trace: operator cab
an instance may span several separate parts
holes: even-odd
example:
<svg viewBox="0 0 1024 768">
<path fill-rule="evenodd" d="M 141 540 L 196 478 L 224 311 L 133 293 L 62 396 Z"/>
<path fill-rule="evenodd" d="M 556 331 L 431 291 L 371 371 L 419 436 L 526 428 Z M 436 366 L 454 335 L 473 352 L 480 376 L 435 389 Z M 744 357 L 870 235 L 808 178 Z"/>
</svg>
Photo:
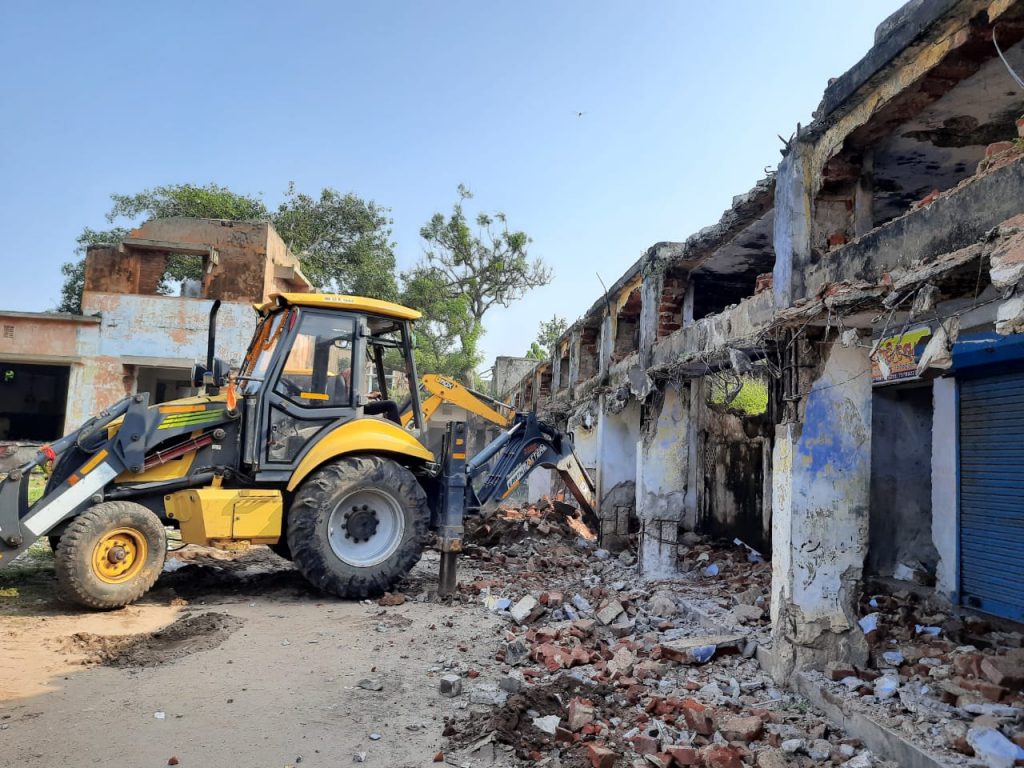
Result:
<svg viewBox="0 0 1024 768">
<path fill-rule="evenodd" d="M 422 422 L 418 393 L 408 383 L 416 380 L 412 346 L 411 322 L 420 313 L 388 302 L 344 296 L 319 294 L 283 294 L 259 309 L 262 316 L 238 378 L 246 404 L 246 463 L 264 469 L 281 470 L 294 466 L 319 432 L 357 418 L 381 418 L 401 426 L 398 399 L 409 397 L 420 426 Z M 264 441 L 254 439 L 259 434 L 267 435 Z"/>
</svg>

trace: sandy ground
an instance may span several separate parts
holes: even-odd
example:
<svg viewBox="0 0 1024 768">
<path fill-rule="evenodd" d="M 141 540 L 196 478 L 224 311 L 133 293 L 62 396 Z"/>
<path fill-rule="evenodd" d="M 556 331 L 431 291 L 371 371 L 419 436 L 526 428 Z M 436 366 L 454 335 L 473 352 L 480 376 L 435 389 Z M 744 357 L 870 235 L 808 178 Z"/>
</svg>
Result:
<svg viewBox="0 0 1024 768">
<path fill-rule="evenodd" d="M 163 766 L 174 756 L 180 766 L 335 766 L 352 764 L 362 752 L 367 766 L 430 766 L 442 746 L 443 717 L 465 706 L 464 700 L 439 697 L 438 685 L 445 661 L 456 659 L 469 667 L 495 655 L 500 622 L 486 611 L 413 600 L 395 608 L 334 600 L 311 591 L 285 563 L 264 552 L 235 562 L 200 556 L 191 565 L 166 573 L 142 603 L 108 614 L 77 612 L 59 604 L 52 594 L 52 571 L 44 565 L 25 574 L 0 600 L 0 740 L 4 765 L 31 766 L 84 765 Z M 409 594 L 426 593 L 436 581 L 438 556 L 428 553 L 407 584 Z M 384 683 L 380 692 L 357 687 L 367 677 Z"/>
</svg>

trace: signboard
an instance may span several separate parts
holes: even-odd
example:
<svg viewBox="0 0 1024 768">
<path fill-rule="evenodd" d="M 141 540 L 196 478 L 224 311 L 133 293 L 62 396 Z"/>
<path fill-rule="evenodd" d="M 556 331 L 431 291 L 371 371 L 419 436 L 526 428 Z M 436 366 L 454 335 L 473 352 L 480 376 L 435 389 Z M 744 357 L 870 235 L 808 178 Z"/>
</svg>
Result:
<svg viewBox="0 0 1024 768">
<path fill-rule="evenodd" d="M 872 382 L 877 384 L 917 378 L 917 368 L 920 355 L 919 346 L 924 339 L 931 335 L 931 329 L 927 326 L 922 326 L 897 335 L 887 337 L 881 340 L 872 359 Z"/>
</svg>

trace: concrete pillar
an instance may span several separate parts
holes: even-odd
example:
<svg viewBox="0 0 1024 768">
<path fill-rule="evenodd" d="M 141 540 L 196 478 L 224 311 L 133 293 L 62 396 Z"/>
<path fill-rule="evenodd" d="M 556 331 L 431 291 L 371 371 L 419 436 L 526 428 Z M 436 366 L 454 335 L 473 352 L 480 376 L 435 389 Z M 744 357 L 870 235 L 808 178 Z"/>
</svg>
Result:
<svg viewBox="0 0 1024 768">
<path fill-rule="evenodd" d="M 772 607 L 774 666 L 771 673 L 780 682 L 790 677 L 794 670 L 823 668 L 829 661 L 865 662 L 868 648 L 858 622 L 857 602 L 868 543 L 871 451 L 871 374 L 867 348 L 833 345 L 822 354 L 828 355 L 801 406 L 802 423 L 785 423 L 777 428 L 773 457 L 773 548 Z"/>
<path fill-rule="evenodd" d="M 958 541 L 957 432 L 958 416 L 956 379 L 950 377 L 934 379 L 933 384 L 932 470 L 932 540 L 939 557 L 936 572 L 936 590 L 956 603 L 959 579 L 958 570 Z"/>
<path fill-rule="evenodd" d="M 779 165 L 776 180 L 774 224 L 774 247 L 776 259 L 773 271 L 773 288 L 776 307 L 787 307 L 804 294 L 803 269 L 809 264 L 811 256 L 812 204 L 810 185 L 811 171 L 811 147 L 797 140 Z"/>
<path fill-rule="evenodd" d="M 688 444 L 690 429 L 688 390 L 669 385 L 652 397 L 651 412 L 648 423 L 642 425 L 637 458 L 636 511 L 641 527 L 639 560 L 640 574 L 647 579 L 669 578 L 677 575 L 676 540 L 680 524 L 693 528 L 692 521 L 685 520 L 689 467 Z"/>
<path fill-rule="evenodd" d="M 657 341 L 659 324 L 661 298 L 664 281 L 661 270 L 649 269 L 644 272 L 641 288 L 641 305 L 639 343 L 639 365 L 645 369 L 651 365 L 653 354 L 653 349 Z"/>
<path fill-rule="evenodd" d="M 598 372 L 602 378 L 606 375 L 609 369 L 615 342 L 616 322 L 616 318 L 607 313 L 603 316 L 600 330 L 598 344 Z"/>
<path fill-rule="evenodd" d="M 575 326 L 571 332 L 569 344 L 569 361 L 568 386 L 571 391 L 578 383 L 581 348 L 582 329 L 578 326 Z"/>
</svg>

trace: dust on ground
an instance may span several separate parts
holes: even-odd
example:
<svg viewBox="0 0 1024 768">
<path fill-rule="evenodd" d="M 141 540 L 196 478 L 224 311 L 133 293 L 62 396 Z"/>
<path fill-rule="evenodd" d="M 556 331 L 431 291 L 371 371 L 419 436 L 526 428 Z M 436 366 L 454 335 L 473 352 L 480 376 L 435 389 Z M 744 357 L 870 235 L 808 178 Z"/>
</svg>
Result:
<svg viewBox="0 0 1024 768">
<path fill-rule="evenodd" d="M 65 606 L 55 599 L 52 562 L 43 552 L 6 577 L 0 600 L 0 735 L 5 743 L 5 761 L 24 767 L 105 764 L 110 758 L 111 734 L 131 752 L 118 758 L 133 766 L 164 766 L 173 757 L 180 766 L 336 766 L 361 761 L 370 766 L 427 766 L 445 748 L 444 721 L 466 706 L 463 702 L 438 697 L 439 676 L 449 670 L 487 669 L 502 622 L 485 611 L 467 611 L 458 602 L 436 598 L 439 557 L 431 551 L 385 603 L 342 601 L 315 591 L 289 564 L 261 546 L 240 554 L 187 546 L 169 555 L 167 568 L 154 589 L 136 604 L 114 612 L 96 613 Z M 462 579 L 478 578 L 471 563 L 460 565 Z"/>
<path fill-rule="evenodd" d="M 99 663 L 114 667 L 150 667 L 168 664 L 189 655 L 219 647 L 230 634 L 244 624 L 244 620 L 229 614 L 214 612 L 183 615 L 169 625 L 157 631 L 135 635 L 102 635 L 89 632 L 77 632 L 69 638 L 65 646 L 68 650 L 81 656 L 83 664 Z"/>
</svg>

